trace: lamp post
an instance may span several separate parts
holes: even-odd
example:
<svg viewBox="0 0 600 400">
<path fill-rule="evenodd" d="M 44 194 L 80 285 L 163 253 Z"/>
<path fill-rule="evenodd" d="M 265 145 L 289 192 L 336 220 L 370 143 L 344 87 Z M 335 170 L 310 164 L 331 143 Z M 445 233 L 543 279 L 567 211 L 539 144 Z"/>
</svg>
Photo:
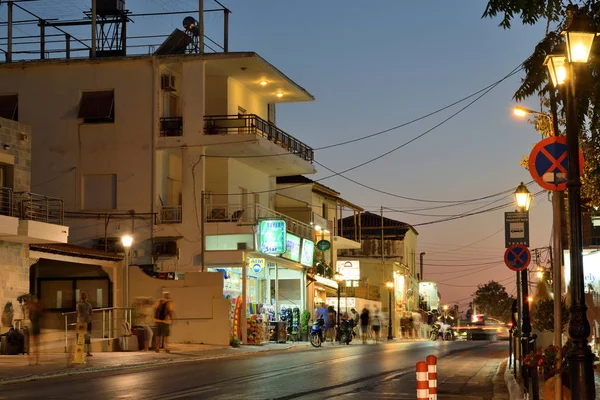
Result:
<svg viewBox="0 0 600 400">
<path fill-rule="evenodd" d="M 568 181 L 569 245 L 571 276 L 571 299 L 569 332 L 573 345 L 573 350 L 568 354 L 572 399 L 595 399 L 595 392 L 593 366 L 593 355 L 587 345 L 587 338 L 590 333 L 590 326 L 586 314 L 582 250 L 581 197 L 581 189 L 579 155 L 579 144 L 580 126 L 576 106 L 577 101 L 576 82 L 576 69 L 587 63 L 593 42 L 597 34 L 594 30 L 593 22 L 585 10 L 581 13 L 577 6 L 569 5 L 567 9 L 567 29 L 563 33 L 565 37 L 567 54 L 555 54 L 547 56 L 545 63 L 548 68 L 550 77 L 555 87 L 564 86 L 566 113 L 566 131 L 568 166 Z"/>
<path fill-rule="evenodd" d="M 386 284 L 388 291 L 388 335 L 387 339 L 392 340 L 393 338 L 392 327 L 392 294 L 394 287 L 394 282 L 390 281 L 386 282 Z"/>
<path fill-rule="evenodd" d="M 521 339 L 522 355 L 524 356 L 529 353 L 529 337 L 531 332 L 531 328 L 529 308 L 525 303 L 525 302 L 528 297 L 528 271 L 526 269 L 520 272 L 521 282 L 522 314 Z M 518 209 L 522 212 L 527 213 L 531 204 L 532 197 L 531 194 L 522 181 L 514 193 L 515 198 Z M 523 373 L 525 373 L 526 369 L 523 369 Z"/>
<path fill-rule="evenodd" d="M 334 279 L 336 280 L 338 284 L 337 291 L 337 321 L 336 340 L 339 341 L 340 339 L 340 289 L 343 278 L 343 276 L 340 272 L 336 272 L 334 275 Z"/>
<path fill-rule="evenodd" d="M 130 248 L 133 242 L 132 236 L 126 235 L 121 238 L 122 244 L 124 248 L 125 257 L 124 258 L 124 287 L 125 297 L 124 301 L 125 307 L 129 307 L 129 254 Z"/>
</svg>

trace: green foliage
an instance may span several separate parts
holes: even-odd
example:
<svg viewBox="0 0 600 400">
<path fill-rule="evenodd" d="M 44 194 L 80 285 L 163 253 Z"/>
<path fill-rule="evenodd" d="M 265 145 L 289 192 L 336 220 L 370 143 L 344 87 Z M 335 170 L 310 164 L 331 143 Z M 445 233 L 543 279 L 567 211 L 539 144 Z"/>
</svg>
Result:
<svg viewBox="0 0 600 400">
<path fill-rule="evenodd" d="M 511 317 L 511 309 L 514 298 L 507 293 L 505 287 L 495 281 L 489 281 L 487 284 L 479 285 L 477 291 L 472 295 L 474 299 L 476 310 L 478 314 L 484 314 L 488 317 L 493 317 L 505 321 L 510 321 Z"/>
<path fill-rule="evenodd" d="M 231 337 L 230 342 L 230 346 L 235 348 L 239 348 L 240 346 L 240 342 L 238 338 L 236 337 Z"/>
<path fill-rule="evenodd" d="M 514 94 L 515 100 L 519 101 L 532 96 L 545 96 L 552 91 L 556 94 L 559 125 L 564 117 L 564 98 L 558 90 L 554 88 L 549 80 L 544 61 L 547 55 L 554 53 L 564 53 L 564 39 L 561 33 L 571 21 L 566 9 L 572 4 L 579 6 L 579 12 L 588 14 L 600 32 L 600 0 L 585 0 L 564 2 L 560 0 L 488 0 L 482 18 L 501 18 L 499 25 L 505 29 L 511 29 L 511 22 L 518 18 L 523 25 L 531 25 L 545 21 L 547 34 L 537 45 L 531 55 L 523 63 L 525 76 Z M 600 205 L 600 59 L 600 47 L 597 42 L 592 51 L 590 63 L 577 68 L 576 86 L 577 96 L 577 109 L 581 130 L 581 147 L 585 161 L 582 179 L 582 197 L 593 206 Z M 545 127 L 540 126 L 538 130 L 544 135 Z"/>
<path fill-rule="evenodd" d="M 531 322 L 534 328 L 540 331 L 554 331 L 554 303 L 553 299 L 545 299 L 535 303 L 535 307 L 531 316 Z M 564 298 L 561 298 L 561 316 L 562 329 L 563 331 L 569 319 L 570 314 Z"/>
<path fill-rule="evenodd" d="M 301 332 L 304 333 L 308 333 L 309 323 L 311 318 L 311 314 L 309 310 L 304 310 L 301 315 L 300 321 L 301 327 Z"/>
</svg>

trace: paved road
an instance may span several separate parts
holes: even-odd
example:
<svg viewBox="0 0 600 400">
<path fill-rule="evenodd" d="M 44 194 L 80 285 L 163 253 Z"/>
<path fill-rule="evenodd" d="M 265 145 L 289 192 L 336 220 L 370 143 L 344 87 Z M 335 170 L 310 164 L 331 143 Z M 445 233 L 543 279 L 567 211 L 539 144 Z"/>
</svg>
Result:
<svg viewBox="0 0 600 400">
<path fill-rule="evenodd" d="M 271 354 L 240 358 L 184 363 L 135 370 L 79 375 L 4 386 L 0 392 L 0 399 L 132 399 L 281 399 L 312 398 L 317 399 L 358 395 L 353 398 L 365 398 L 365 390 L 371 393 L 370 398 L 387 398 L 386 391 L 405 392 L 409 398 L 413 398 L 415 362 L 433 353 L 440 358 L 440 364 L 446 358 L 450 360 L 470 354 L 481 360 L 504 356 L 507 351 L 507 343 L 465 342 L 419 342 L 340 346 L 327 344 L 323 348 L 280 352 Z M 488 382 L 484 382 L 485 390 L 491 390 Z"/>
</svg>

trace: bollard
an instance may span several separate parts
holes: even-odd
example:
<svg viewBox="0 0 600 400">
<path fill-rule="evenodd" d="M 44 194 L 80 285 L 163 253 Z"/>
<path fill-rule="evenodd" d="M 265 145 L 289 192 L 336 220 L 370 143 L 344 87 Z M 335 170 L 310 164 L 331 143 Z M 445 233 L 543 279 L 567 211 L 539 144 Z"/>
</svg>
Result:
<svg viewBox="0 0 600 400">
<path fill-rule="evenodd" d="M 429 393 L 428 372 L 428 368 L 427 363 L 423 361 L 419 361 L 416 365 L 416 382 L 417 396 L 417 400 L 429 400 Z"/>
<path fill-rule="evenodd" d="M 426 362 L 428 366 L 428 374 L 429 396 L 429 400 L 437 400 L 437 359 L 435 355 L 430 355 L 426 357 Z"/>
</svg>

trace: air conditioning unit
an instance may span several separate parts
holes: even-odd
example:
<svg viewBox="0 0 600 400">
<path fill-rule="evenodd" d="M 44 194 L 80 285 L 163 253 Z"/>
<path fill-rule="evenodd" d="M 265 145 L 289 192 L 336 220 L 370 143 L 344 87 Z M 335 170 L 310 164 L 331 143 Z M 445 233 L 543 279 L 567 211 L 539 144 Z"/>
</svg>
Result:
<svg viewBox="0 0 600 400">
<path fill-rule="evenodd" d="M 177 255 L 177 241 L 165 241 L 163 242 L 158 242 L 154 243 L 152 251 L 154 257 L 171 257 Z"/>
<path fill-rule="evenodd" d="M 165 91 L 175 91 L 175 84 L 176 80 L 174 75 L 170 74 L 163 74 L 161 78 L 161 88 Z"/>
<path fill-rule="evenodd" d="M 237 250 L 246 250 L 247 248 L 247 243 L 245 242 L 238 242 L 237 245 Z"/>
</svg>

